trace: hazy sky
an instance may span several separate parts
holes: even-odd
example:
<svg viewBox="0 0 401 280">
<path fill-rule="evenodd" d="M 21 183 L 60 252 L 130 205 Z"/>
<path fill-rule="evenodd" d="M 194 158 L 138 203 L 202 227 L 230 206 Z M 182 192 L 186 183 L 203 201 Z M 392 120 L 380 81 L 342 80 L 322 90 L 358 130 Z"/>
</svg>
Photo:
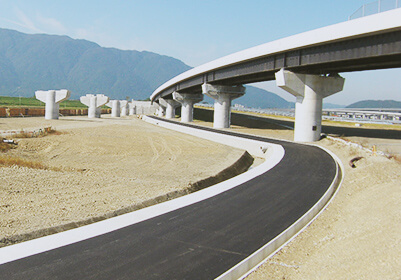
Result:
<svg viewBox="0 0 401 280">
<path fill-rule="evenodd" d="M 344 21 L 361 6 L 373 1 L 359 0 L 245 0 L 80 0 L 59 1 L 31 0 L 0 0 L 0 27 L 17 30 L 26 33 L 41 33 L 63 35 L 95 42 L 104 47 L 112 47 L 128 50 L 150 51 L 176 58 L 193 67 L 232 53 L 288 36 Z M 344 91 L 327 98 L 327 102 L 346 105 L 364 99 L 392 99 L 401 101 L 401 68 L 391 70 L 369 71 L 342 74 L 346 79 Z M 288 100 L 294 101 L 294 97 L 275 86 L 275 81 L 256 84 L 258 86 L 278 94 Z M 397 0 L 381 0 L 393 2 Z"/>
</svg>

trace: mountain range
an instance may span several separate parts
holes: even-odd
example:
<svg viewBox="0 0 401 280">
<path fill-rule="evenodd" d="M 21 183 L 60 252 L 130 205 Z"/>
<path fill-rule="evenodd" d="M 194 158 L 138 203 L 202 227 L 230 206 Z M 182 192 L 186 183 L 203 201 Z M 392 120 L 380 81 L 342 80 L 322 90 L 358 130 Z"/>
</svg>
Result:
<svg viewBox="0 0 401 280">
<path fill-rule="evenodd" d="M 36 90 L 42 90 L 66 88 L 72 92 L 72 98 L 77 98 L 88 93 L 102 93 L 117 99 L 124 99 L 128 96 L 137 99 L 144 99 L 150 96 L 154 89 L 167 80 L 176 75 L 191 68 L 179 60 L 166 56 L 159 55 L 151 52 L 125 51 L 112 48 L 104 48 L 92 42 L 84 40 L 76 40 L 66 36 L 62 36 L 39 34 L 30 35 L 11 30 L 0 29 L 0 94 L 12 96 L 32 96 Z"/>
<path fill-rule="evenodd" d="M 121 99 L 132 98 L 138 100 L 143 100 L 149 97 L 156 88 L 169 79 L 192 68 L 180 60 L 170 57 L 146 51 L 124 50 L 102 47 L 95 43 L 85 40 L 73 39 L 66 36 L 39 34 L 26 34 L 11 30 L 0 28 L 0 95 L 29 97 L 33 96 L 36 90 L 60 89 L 64 88 L 71 91 L 71 99 L 77 99 L 81 96 L 89 93 L 93 94 L 102 93 L 113 99 Z M 271 108 L 269 107 L 284 108 L 293 107 L 293 103 L 289 102 L 275 94 L 252 86 L 247 86 L 247 94 L 236 101 L 248 107 Z"/>
<path fill-rule="evenodd" d="M 347 108 L 393 108 L 393 109 L 397 108 L 401 108 L 401 102 L 392 100 L 362 100 L 364 101 L 359 101 L 351 104 L 346 107 Z"/>
</svg>

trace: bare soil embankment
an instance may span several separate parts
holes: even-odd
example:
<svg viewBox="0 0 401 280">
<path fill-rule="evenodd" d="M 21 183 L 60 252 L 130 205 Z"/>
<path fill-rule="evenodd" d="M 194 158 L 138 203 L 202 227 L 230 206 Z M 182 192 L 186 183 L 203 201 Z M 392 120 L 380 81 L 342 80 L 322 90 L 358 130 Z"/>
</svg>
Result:
<svg viewBox="0 0 401 280">
<path fill-rule="evenodd" d="M 18 147 L 7 152 L 7 156 L 12 156 L 42 163 L 46 169 L 34 169 L 26 167 L 0 167 L 0 237 L 3 245 L 57 231 L 78 225 L 83 221 L 89 222 L 98 220 L 100 216 L 118 214 L 121 209 L 130 210 L 151 204 L 151 199 L 163 200 L 164 195 L 187 191 L 191 184 L 214 175 L 236 162 L 242 155 L 243 151 L 151 125 L 135 118 L 118 119 L 106 118 L 92 120 L 82 117 L 70 117 L 49 121 L 39 118 L 0 119 L 0 131 L 18 129 L 35 129 L 51 126 L 64 133 L 38 138 L 18 139 Z M 51 228 L 48 232 L 42 231 Z"/>
</svg>

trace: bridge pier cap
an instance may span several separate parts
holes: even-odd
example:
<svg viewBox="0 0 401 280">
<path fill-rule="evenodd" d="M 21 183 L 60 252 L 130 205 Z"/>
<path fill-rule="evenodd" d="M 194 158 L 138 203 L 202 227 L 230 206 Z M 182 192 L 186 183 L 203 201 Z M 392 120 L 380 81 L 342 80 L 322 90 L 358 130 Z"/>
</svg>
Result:
<svg viewBox="0 0 401 280">
<path fill-rule="evenodd" d="M 240 97 L 245 94 L 245 87 L 241 85 L 232 86 L 218 85 L 213 85 L 205 83 L 202 86 L 202 93 L 207 95 L 215 100 L 214 107 L 214 117 L 213 128 L 230 128 L 231 112 L 231 102 L 232 100 Z"/>
<path fill-rule="evenodd" d="M 180 103 L 173 99 L 161 98 L 160 99 L 165 101 L 166 107 L 166 118 L 171 119 L 175 118 L 175 114 L 176 108 L 180 106 Z"/>
<path fill-rule="evenodd" d="M 338 92 L 342 91 L 345 79 L 339 76 L 338 74 L 326 76 L 315 75 L 294 73 L 287 70 L 282 69 L 275 73 L 277 87 L 278 86 L 296 97 L 295 112 L 294 141 L 299 142 L 311 142 L 320 140 L 322 113 L 322 99 Z"/>
<path fill-rule="evenodd" d="M 88 117 L 91 118 L 100 118 L 101 116 L 100 112 L 100 107 L 104 105 L 109 102 L 109 97 L 106 96 L 102 94 L 98 94 L 96 95 L 92 94 L 88 94 L 85 96 L 81 96 L 80 98 L 80 102 L 87 106 L 88 106 Z"/>
<path fill-rule="evenodd" d="M 181 109 L 181 122 L 192 122 L 193 120 L 193 108 L 194 104 L 199 102 L 203 100 L 203 96 L 204 95 L 200 94 L 180 93 L 175 91 L 172 95 L 173 95 L 173 99 L 180 103 L 181 103 L 182 108 Z"/>
<path fill-rule="evenodd" d="M 60 90 L 37 91 L 35 93 L 35 98 L 45 103 L 45 119 L 59 119 L 59 103 L 63 101 L 68 99 L 70 96 L 70 91 L 66 90 L 67 89 L 64 89 Z"/>
</svg>

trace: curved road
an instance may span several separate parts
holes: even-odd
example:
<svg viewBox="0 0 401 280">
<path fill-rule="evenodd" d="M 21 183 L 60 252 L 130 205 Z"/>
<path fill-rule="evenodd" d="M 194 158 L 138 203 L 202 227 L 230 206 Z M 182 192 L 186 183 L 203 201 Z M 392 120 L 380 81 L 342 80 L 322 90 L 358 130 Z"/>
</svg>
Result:
<svg viewBox="0 0 401 280">
<path fill-rule="evenodd" d="M 218 132 L 280 144 L 285 148 L 285 155 L 279 164 L 269 171 L 235 188 L 208 199 L 112 232 L 56 249 L 0 265 L 0 279 L 214 279 L 253 253 L 267 243 L 297 220 L 317 202 L 331 184 L 336 174 L 336 163 L 331 156 L 319 148 L 258 137 L 241 135 L 225 131 Z"/>
<path fill-rule="evenodd" d="M 329 125 L 322 125 L 322 133 L 330 135 L 338 135 L 346 137 L 364 137 L 371 138 L 394 139 L 401 139 L 401 131 L 397 130 L 374 128 L 352 127 Z M 274 118 L 250 115 L 248 115 L 245 113 L 232 113 L 231 117 L 231 124 L 242 126 L 250 128 L 283 129 L 294 129 L 294 121 L 285 120 Z M 200 119 L 211 121 L 213 111 L 208 112 L 204 109 L 195 108 L 199 111 L 202 111 L 204 115 Z"/>
</svg>

